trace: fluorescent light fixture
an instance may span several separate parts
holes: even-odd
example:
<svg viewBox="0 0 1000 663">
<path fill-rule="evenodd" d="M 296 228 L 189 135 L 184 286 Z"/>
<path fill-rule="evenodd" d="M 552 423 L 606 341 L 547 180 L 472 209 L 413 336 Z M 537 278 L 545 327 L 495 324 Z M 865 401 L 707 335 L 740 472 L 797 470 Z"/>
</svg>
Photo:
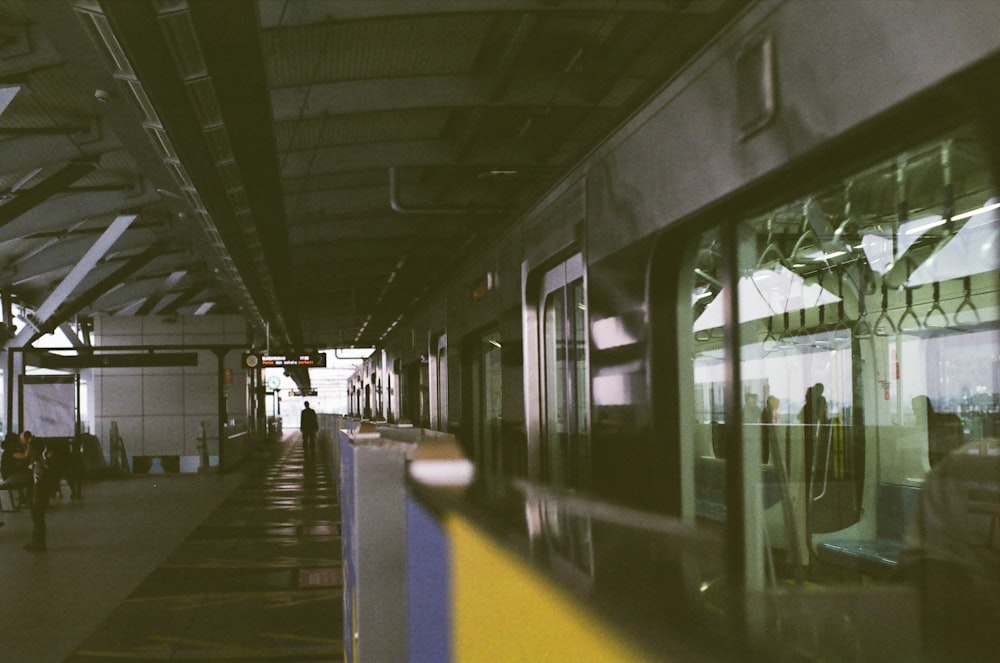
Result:
<svg viewBox="0 0 1000 663">
<path fill-rule="evenodd" d="M 738 283 L 739 308 L 741 323 L 770 317 L 774 314 L 812 308 L 841 301 L 838 296 L 815 283 L 806 284 L 802 277 L 792 271 L 779 266 L 776 270 L 756 270 L 751 276 L 740 276 Z M 693 331 L 708 330 L 722 326 L 722 303 L 726 291 L 724 287 L 693 324 Z"/>
<path fill-rule="evenodd" d="M 208 313 L 214 306 L 214 302 L 206 302 L 202 304 L 195 310 L 194 315 L 204 315 Z"/>
<path fill-rule="evenodd" d="M 910 287 L 954 279 L 995 270 L 1000 268 L 1000 258 L 995 248 L 1000 240 L 1000 202 L 990 199 L 985 206 L 964 213 L 953 218 L 969 219 L 964 225 L 912 273 L 906 283 Z"/>
<path fill-rule="evenodd" d="M 805 257 L 814 262 L 826 262 L 834 258 L 842 256 L 847 254 L 847 252 L 843 250 L 838 250 L 827 253 L 820 251 L 814 252 L 809 254 Z M 800 264 L 796 264 L 797 267 L 805 266 Z"/>
<path fill-rule="evenodd" d="M 985 206 L 957 215 L 953 216 L 952 221 L 961 220 L 998 209 L 1000 206 L 1000 202 L 990 202 L 996 200 L 995 198 L 991 198 Z"/>
</svg>

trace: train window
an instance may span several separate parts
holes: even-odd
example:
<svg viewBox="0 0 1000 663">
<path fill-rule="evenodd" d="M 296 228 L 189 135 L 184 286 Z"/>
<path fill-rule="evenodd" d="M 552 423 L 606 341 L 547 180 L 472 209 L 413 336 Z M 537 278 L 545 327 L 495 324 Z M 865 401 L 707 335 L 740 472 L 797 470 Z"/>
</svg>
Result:
<svg viewBox="0 0 1000 663">
<path fill-rule="evenodd" d="M 722 256 L 719 251 L 719 234 L 714 230 L 709 230 L 695 243 L 694 260 L 687 282 L 690 292 L 683 295 L 690 298 L 691 308 L 688 337 L 692 344 L 686 353 L 690 358 L 692 384 L 681 385 L 682 399 L 689 398 L 693 401 L 682 409 L 693 413 L 695 425 L 689 429 L 687 458 L 693 458 L 694 492 L 683 499 L 687 518 L 696 517 L 703 523 L 725 521 L 725 475 L 726 441 L 725 430 L 727 355 L 723 344 L 721 299 L 722 283 L 719 278 Z"/>
<path fill-rule="evenodd" d="M 837 609 L 823 588 L 857 586 L 872 606 L 907 589 L 906 552 L 924 549 L 914 525 L 930 476 L 951 457 L 971 453 L 996 435 L 1000 417 L 1000 308 L 1000 200 L 991 182 L 986 151 L 972 130 L 964 127 L 738 224 L 733 236 L 736 269 L 724 269 L 719 237 L 711 230 L 702 234 L 686 271 L 692 305 L 690 333 L 682 339 L 682 355 L 691 357 L 690 392 L 697 426 L 683 429 L 695 464 L 686 513 L 704 526 L 728 521 L 725 491 L 727 451 L 741 444 L 743 497 L 741 520 L 747 588 L 769 597 L 748 610 L 763 616 L 750 626 L 772 643 L 795 643 L 804 655 L 849 660 L 865 638 L 890 638 L 890 633 L 872 633 L 858 621 L 859 604 Z M 911 646 L 920 641 L 918 611 L 936 602 L 927 596 L 900 604 L 892 638 Z M 963 575 L 962 583 L 998 588 L 997 570 L 963 564 L 948 571 Z M 738 399 L 743 414 L 740 426 L 726 426 L 726 398 Z M 740 383 L 731 386 L 726 364 L 735 359 Z M 993 477 L 982 489 L 1000 496 L 1000 479 Z M 731 343 L 722 336 L 727 325 L 739 331 Z M 804 604 L 802 595 L 825 598 Z M 970 608 L 962 618 L 976 619 Z M 961 613 L 961 602 L 949 604 Z"/>
<path fill-rule="evenodd" d="M 589 408 L 586 335 L 586 304 L 584 295 L 582 258 L 579 254 L 544 274 L 542 281 L 541 305 L 542 317 L 540 346 L 541 350 L 543 393 L 543 416 L 541 462 L 542 479 L 550 485 L 562 487 L 590 488 Z"/>
<path fill-rule="evenodd" d="M 401 405 L 400 416 L 401 423 L 406 422 L 422 427 L 429 427 L 429 369 L 427 361 L 423 358 L 419 358 L 404 367 L 404 372 L 401 376 L 400 389 L 400 401 Z"/>
<path fill-rule="evenodd" d="M 473 446 L 474 460 L 479 468 L 488 472 L 498 472 L 502 470 L 500 449 L 502 420 L 501 415 L 502 380 L 501 363 L 502 344 L 499 332 L 492 332 L 478 338 L 476 354 L 471 364 L 473 417 Z"/>
<path fill-rule="evenodd" d="M 431 427 L 441 431 L 448 431 L 448 417 L 447 404 L 448 400 L 447 343 L 447 335 L 443 333 L 437 336 L 434 346 L 435 350 L 434 366 L 431 375 L 433 380 L 432 393 L 434 400 L 432 407 L 433 418 L 432 416 Z"/>
</svg>

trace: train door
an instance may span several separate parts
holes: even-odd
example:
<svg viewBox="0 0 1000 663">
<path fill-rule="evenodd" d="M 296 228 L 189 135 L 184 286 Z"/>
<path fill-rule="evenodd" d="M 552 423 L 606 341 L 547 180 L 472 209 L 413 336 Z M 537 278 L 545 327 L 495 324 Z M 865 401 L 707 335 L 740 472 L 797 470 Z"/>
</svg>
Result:
<svg viewBox="0 0 1000 663">
<path fill-rule="evenodd" d="M 385 367 L 385 401 L 386 407 L 385 414 L 385 418 L 388 423 L 396 423 L 398 414 L 400 410 L 399 394 L 400 376 L 400 361 L 397 359 L 390 361 L 388 353 L 383 350 L 382 357 L 382 366 Z"/>
<path fill-rule="evenodd" d="M 691 308 L 678 319 L 681 377 L 676 393 L 693 418 L 681 427 L 684 517 L 700 528 L 720 531 L 731 548 L 727 569 L 701 569 L 706 588 L 719 576 L 736 573 L 744 592 L 740 608 L 746 629 L 780 660 L 793 649 L 802 660 L 862 660 L 862 652 L 892 651 L 888 660 L 918 660 L 923 647 L 945 652 L 997 609 L 996 543 L 989 563 L 981 548 L 998 519 L 985 518 L 979 502 L 1000 501 L 1000 477 L 983 474 L 996 430 L 1000 396 L 1000 198 L 992 181 L 987 149 L 973 128 L 962 127 L 838 178 L 773 208 L 696 234 L 681 267 L 681 297 Z M 976 466 L 973 476 L 936 490 L 932 499 L 922 493 L 964 465 Z M 865 615 L 892 615 L 876 627 Z"/>
<path fill-rule="evenodd" d="M 542 480 L 549 485 L 585 489 L 591 486 L 591 471 L 589 437 L 589 394 L 587 344 L 587 328 L 582 256 L 578 254 L 543 274 L 539 296 L 540 314 L 541 408 L 540 466 Z"/>
<path fill-rule="evenodd" d="M 431 427 L 440 431 L 448 431 L 448 411 L 447 334 L 443 333 L 437 335 L 432 346 L 434 351 L 430 373 L 431 387 Z"/>
<path fill-rule="evenodd" d="M 423 427 L 429 426 L 428 381 L 428 363 L 423 359 L 419 359 L 405 366 L 401 386 L 401 408 L 400 415 L 401 421 L 406 420 L 415 425 Z"/>
<path fill-rule="evenodd" d="M 473 459 L 479 469 L 488 473 L 502 472 L 500 448 L 502 431 L 502 384 L 501 365 L 502 345 L 499 331 L 491 331 L 471 338 L 467 348 L 466 359 L 470 380 L 471 426 Z"/>
<path fill-rule="evenodd" d="M 369 420 L 373 420 L 372 397 L 372 385 L 369 383 L 364 383 L 364 395 L 363 399 L 364 403 L 362 413 L 363 418 Z"/>
</svg>

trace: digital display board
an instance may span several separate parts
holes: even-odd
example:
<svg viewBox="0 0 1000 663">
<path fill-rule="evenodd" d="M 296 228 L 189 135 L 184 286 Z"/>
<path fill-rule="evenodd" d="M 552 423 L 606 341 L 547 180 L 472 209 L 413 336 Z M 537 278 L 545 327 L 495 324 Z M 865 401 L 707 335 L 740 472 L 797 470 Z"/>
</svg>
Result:
<svg viewBox="0 0 1000 663">
<path fill-rule="evenodd" d="M 291 366 L 314 367 L 326 367 L 326 357 L 325 353 L 319 352 L 314 353 L 285 355 L 286 354 L 263 354 L 259 355 L 259 366 L 264 368 L 273 367 L 287 367 Z"/>
</svg>

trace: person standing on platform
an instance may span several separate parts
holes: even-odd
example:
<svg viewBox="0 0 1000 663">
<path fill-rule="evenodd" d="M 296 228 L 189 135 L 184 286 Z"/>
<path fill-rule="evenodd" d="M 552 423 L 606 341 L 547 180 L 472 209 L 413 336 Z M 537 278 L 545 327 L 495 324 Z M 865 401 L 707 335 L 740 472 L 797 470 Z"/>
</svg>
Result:
<svg viewBox="0 0 1000 663">
<path fill-rule="evenodd" d="M 82 486 L 85 470 L 85 465 L 83 451 L 83 441 L 82 436 L 76 436 L 71 441 L 68 455 L 66 459 L 65 473 L 71 492 L 71 499 L 83 499 Z"/>
<path fill-rule="evenodd" d="M 6 488 L 10 489 L 17 488 L 19 500 L 24 504 L 27 500 L 27 495 L 31 482 L 31 474 L 28 461 L 17 455 L 24 450 L 20 436 L 13 432 L 7 434 L 2 443 L 2 455 L 0 455 L 0 477 L 4 482 Z"/>
<path fill-rule="evenodd" d="M 15 458 L 24 458 L 29 461 L 32 474 L 32 479 L 29 497 L 33 524 L 32 541 L 25 546 L 25 550 L 38 552 L 47 550 L 45 516 L 48 503 L 52 491 L 51 484 L 52 473 L 48 470 L 48 451 L 45 444 L 33 436 L 30 431 L 24 431 L 21 436 L 25 445 L 24 450 L 15 454 Z"/>
<path fill-rule="evenodd" d="M 314 447 L 318 430 L 318 419 L 315 411 L 311 409 L 308 401 L 306 401 L 300 419 L 300 429 L 303 440 L 303 447 L 306 452 L 312 451 Z"/>
</svg>

